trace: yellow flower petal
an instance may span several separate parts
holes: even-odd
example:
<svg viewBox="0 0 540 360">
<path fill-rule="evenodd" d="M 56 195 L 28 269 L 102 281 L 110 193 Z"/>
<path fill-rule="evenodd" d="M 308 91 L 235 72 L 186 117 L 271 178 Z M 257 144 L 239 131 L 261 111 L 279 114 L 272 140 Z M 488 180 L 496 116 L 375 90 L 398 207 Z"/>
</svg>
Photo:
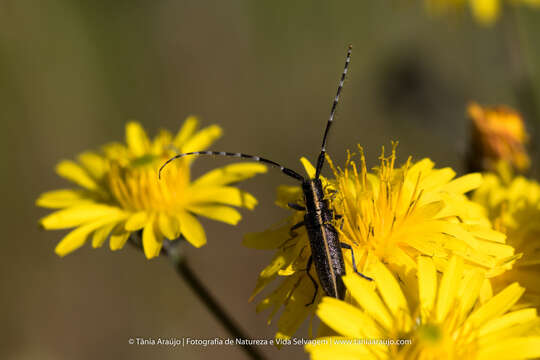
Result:
<svg viewBox="0 0 540 360">
<path fill-rule="evenodd" d="M 154 219 L 152 216 L 150 220 L 146 225 L 143 230 L 142 241 L 144 252 L 147 258 L 150 259 L 159 255 L 161 250 L 162 244 L 163 239 L 156 234 L 155 227 Z"/>
<path fill-rule="evenodd" d="M 288 254 L 292 254 L 290 252 L 286 254 L 277 253 L 271 261 L 261 272 L 259 276 L 260 280 L 264 281 L 267 279 L 273 278 L 283 268 L 287 266 L 290 262 L 293 257 Z"/>
<path fill-rule="evenodd" d="M 214 188 L 202 188 L 197 191 L 190 192 L 186 194 L 186 202 L 193 204 L 204 204 L 215 203 L 248 208 L 249 209 L 253 209 L 257 203 L 257 200 L 250 194 L 234 187 L 218 187 Z"/>
<path fill-rule="evenodd" d="M 483 282 L 480 292 L 479 297 L 479 302 L 480 304 L 484 304 L 488 301 L 493 297 L 493 289 L 489 280 L 490 279 L 485 279 Z"/>
<path fill-rule="evenodd" d="M 501 360 L 524 359 L 536 359 L 540 358 L 540 336 L 528 336 L 530 337 L 514 338 L 501 341 L 482 348 L 479 350 L 476 358 L 479 360 L 490 360 L 494 359 Z"/>
<path fill-rule="evenodd" d="M 310 162 L 307 158 L 303 157 L 300 160 L 305 170 L 309 177 L 310 178 L 314 178 L 316 173 L 316 169 L 315 168 Z"/>
<path fill-rule="evenodd" d="M 496 231 L 490 228 L 482 226 L 470 226 L 469 231 L 475 236 L 482 239 L 491 241 L 499 243 L 504 243 L 506 239 L 506 235 L 502 232 Z"/>
<path fill-rule="evenodd" d="M 247 247 L 255 249 L 264 250 L 275 249 L 281 244 L 289 238 L 290 238 L 289 231 L 288 227 L 281 226 L 281 227 L 274 229 L 267 230 L 262 232 L 245 234 L 242 244 Z"/>
<path fill-rule="evenodd" d="M 158 217 L 159 230 L 167 239 L 172 240 L 177 239 L 180 235 L 180 227 L 177 217 L 169 215 L 164 213 L 160 213 Z"/>
<path fill-rule="evenodd" d="M 94 222 L 81 226 L 75 229 L 66 235 L 60 242 L 55 249 L 56 254 L 62 257 L 75 250 L 81 247 L 86 241 L 90 233 L 99 228 L 110 223 L 119 221 L 122 218 L 120 217 L 109 216 L 109 217 L 99 219 Z"/>
<path fill-rule="evenodd" d="M 379 262 L 376 262 L 373 267 L 373 277 L 381 295 L 392 315 L 397 318 L 398 317 L 409 312 L 407 302 L 403 293 L 398 283 L 395 278 L 385 265 Z"/>
<path fill-rule="evenodd" d="M 158 134 L 154 139 L 151 145 L 151 153 L 154 154 L 161 154 L 166 150 L 176 150 L 178 149 L 173 149 L 171 145 L 172 141 L 172 136 L 170 132 L 166 130 L 161 129 Z"/>
<path fill-rule="evenodd" d="M 222 133 L 222 131 L 220 127 L 216 125 L 211 126 L 207 127 L 198 132 L 185 143 L 180 149 L 183 153 L 206 150 L 209 145 L 213 143 L 216 139 L 220 137 Z M 193 157 L 189 157 L 185 159 L 193 159 Z"/>
<path fill-rule="evenodd" d="M 277 288 L 266 298 L 257 305 L 256 310 L 258 312 L 262 311 L 275 304 L 283 302 L 287 296 L 287 289 Z M 277 278 L 275 273 L 274 276 L 268 277 L 259 276 L 255 287 L 251 295 L 248 300 L 250 303 L 271 280 Z M 286 277 L 283 283 L 289 283 L 296 277 Z M 272 316 L 277 312 L 278 306 L 274 306 L 274 310 L 272 312 Z M 270 324 L 271 322 L 271 316 L 267 323 Z M 263 270 L 264 273 L 268 267 Z"/>
<path fill-rule="evenodd" d="M 59 163 L 56 167 L 57 174 L 89 190 L 96 190 L 98 187 L 97 183 L 93 180 L 89 174 L 79 165 L 72 161 L 64 160 Z"/>
<path fill-rule="evenodd" d="M 480 337 L 490 333 L 498 331 L 502 329 L 525 323 L 530 321 L 534 321 L 537 313 L 535 308 L 530 308 L 524 309 L 512 312 L 491 320 L 481 327 L 480 332 Z"/>
<path fill-rule="evenodd" d="M 136 231 L 141 229 L 147 224 L 149 215 L 146 211 L 141 211 L 131 215 L 128 219 L 125 224 L 125 230 L 130 231 Z"/>
<path fill-rule="evenodd" d="M 459 313 L 464 314 L 468 314 L 476 302 L 480 294 L 485 277 L 484 273 L 477 269 L 472 269 L 474 270 L 469 271 L 461 281 L 461 288 L 459 289 L 458 296 L 459 302 L 460 304 Z"/>
<path fill-rule="evenodd" d="M 236 225 L 240 221 L 242 217 L 240 213 L 236 210 L 228 206 L 222 205 L 196 205 L 194 204 L 186 206 L 188 210 L 198 215 L 206 217 L 214 220 L 223 222 L 232 225 Z"/>
<path fill-rule="evenodd" d="M 116 223 L 114 223 L 102 227 L 96 230 L 93 235 L 92 243 L 92 247 L 95 248 L 101 247 L 113 229 L 116 225 Z"/>
<path fill-rule="evenodd" d="M 513 283 L 507 287 L 470 315 L 467 321 L 468 321 L 476 328 L 481 326 L 491 319 L 495 318 L 500 316 L 510 309 L 519 299 L 526 289 L 520 287 L 518 283 Z"/>
<path fill-rule="evenodd" d="M 289 268 L 294 260 L 297 258 L 304 249 L 303 243 L 298 242 L 296 245 L 294 245 L 292 250 L 285 253 L 278 252 L 268 266 L 263 269 L 260 274 L 259 278 L 264 280 L 272 277 L 276 275 L 276 273 L 283 275 L 288 272 Z"/>
<path fill-rule="evenodd" d="M 121 232 L 117 234 L 113 234 L 110 236 L 109 245 L 111 250 L 114 251 L 122 249 L 125 244 L 129 238 L 131 234 L 130 232 Z"/>
<path fill-rule="evenodd" d="M 100 179 L 105 173 L 107 171 L 108 165 L 107 161 L 101 156 L 93 152 L 85 152 L 78 156 L 79 161 L 84 167 L 91 176 L 95 179 Z"/>
<path fill-rule="evenodd" d="M 136 122 L 131 122 L 126 125 L 126 142 L 131 152 L 137 157 L 143 156 L 149 152 L 150 148 L 150 142 L 144 130 L 140 124 Z"/>
<path fill-rule="evenodd" d="M 438 321 L 442 322 L 446 316 L 451 307 L 455 305 L 455 298 L 457 294 L 459 283 L 463 274 L 463 260 L 454 255 L 451 259 L 446 270 L 443 275 L 440 286 L 438 296 L 436 308 L 436 317 Z"/>
<path fill-rule="evenodd" d="M 46 229 L 60 229 L 73 227 L 85 223 L 87 223 L 99 218 L 115 216 L 119 216 L 124 214 L 121 210 L 115 207 L 93 203 L 83 203 L 83 204 L 75 206 L 62 210 L 57 211 L 41 219 L 40 224 Z"/>
<path fill-rule="evenodd" d="M 437 274 L 435 266 L 431 258 L 422 256 L 418 258 L 418 274 L 419 296 L 421 306 L 422 316 L 423 318 L 427 318 L 433 312 L 436 297 L 437 287 Z"/>
<path fill-rule="evenodd" d="M 193 187 L 202 186 L 209 186 L 213 187 L 231 184 L 250 178 L 257 174 L 264 173 L 268 170 L 265 165 L 258 163 L 239 163 L 237 164 L 233 164 L 212 170 L 197 179 L 192 185 Z"/>
<path fill-rule="evenodd" d="M 277 188 L 277 199 L 275 203 L 280 207 L 289 208 L 288 205 L 290 202 L 295 203 L 299 201 L 299 200 L 303 200 L 303 194 L 301 188 L 297 186 L 292 186 L 282 185 Z"/>
<path fill-rule="evenodd" d="M 182 211 L 177 214 L 180 225 L 181 232 L 187 241 L 197 248 L 198 248 L 206 244 L 206 236 L 204 230 L 202 226 L 196 218 L 187 212 Z"/>
<path fill-rule="evenodd" d="M 121 160 L 125 162 L 128 162 L 131 155 L 128 148 L 122 144 L 115 142 L 104 145 L 102 148 L 106 158 L 111 159 L 117 161 Z"/>
<path fill-rule="evenodd" d="M 178 149 L 181 149 L 186 141 L 191 137 L 196 130 L 199 122 L 196 116 L 189 116 L 184 122 L 181 128 L 178 132 L 173 141 L 174 146 Z"/>
<path fill-rule="evenodd" d="M 356 274 L 353 274 L 344 276 L 343 279 L 344 283 L 354 299 L 360 304 L 367 314 L 368 314 L 376 320 L 387 329 L 391 328 L 393 322 L 392 317 L 379 297 L 372 288 L 369 283 L 369 281 L 362 278 Z"/>
<path fill-rule="evenodd" d="M 454 170 L 448 167 L 446 168 L 438 169 L 431 171 L 428 170 L 426 173 L 422 173 L 422 188 L 426 190 L 430 190 L 445 186 L 449 182 L 454 178 L 456 174 Z M 409 178 L 414 175 L 415 177 L 411 179 L 414 182 L 416 182 L 418 174 L 413 171 L 411 173 L 407 174 Z M 429 161 L 430 165 L 429 168 L 432 169 L 434 165 L 431 161 Z"/>
<path fill-rule="evenodd" d="M 437 218 L 437 216 L 445 206 L 445 203 L 442 201 L 435 201 L 418 207 L 416 211 L 411 215 L 418 219 L 424 219 Z"/>
<path fill-rule="evenodd" d="M 41 207 L 50 208 L 58 208 L 69 207 L 81 202 L 89 201 L 84 195 L 83 191 L 75 190 L 69 190 L 59 190 L 51 191 L 41 194 L 36 201 L 36 205 Z"/>
<path fill-rule="evenodd" d="M 317 316 L 325 323 L 337 332 L 342 335 L 357 339 L 368 338 L 379 338 L 381 334 L 371 317 L 352 305 L 331 297 L 324 297 L 319 305 L 317 312 Z"/>
<path fill-rule="evenodd" d="M 300 282 L 298 286 L 298 292 L 294 294 L 290 297 L 280 318 L 279 317 L 278 326 L 279 330 L 276 334 L 276 339 L 281 338 L 291 338 L 293 334 L 297 331 L 305 318 L 314 312 L 314 307 L 307 307 L 306 304 L 310 302 L 314 291 L 313 285 L 306 276 L 305 280 Z"/>
<path fill-rule="evenodd" d="M 475 189 L 479 187 L 482 183 L 482 175 L 478 173 L 471 173 L 458 178 L 443 186 L 441 190 L 451 193 L 459 194 L 463 194 Z"/>
</svg>

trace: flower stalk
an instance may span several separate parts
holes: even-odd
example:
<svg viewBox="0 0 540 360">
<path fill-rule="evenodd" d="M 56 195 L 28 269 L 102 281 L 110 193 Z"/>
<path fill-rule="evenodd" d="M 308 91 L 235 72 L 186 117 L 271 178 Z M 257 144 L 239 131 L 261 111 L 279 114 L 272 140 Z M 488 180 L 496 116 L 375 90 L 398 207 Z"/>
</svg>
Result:
<svg viewBox="0 0 540 360">
<path fill-rule="evenodd" d="M 238 324 L 229 316 L 225 310 L 212 295 L 193 271 L 188 264 L 186 257 L 181 245 L 184 241 L 175 241 L 174 243 L 169 241 L 164 241 L 162 254 L 166 255 L 173 265 L 177 273 L 185 282 L 197 296 L 198 298 L 227 331 L 233 339 L 250 339 L 240 328 Z M 249 344 L 239 344 L 244 352 L 248 355 L 250 359 L 256 359 L 260 360 L 265 358 L 257 348 Z"/>
</svg>

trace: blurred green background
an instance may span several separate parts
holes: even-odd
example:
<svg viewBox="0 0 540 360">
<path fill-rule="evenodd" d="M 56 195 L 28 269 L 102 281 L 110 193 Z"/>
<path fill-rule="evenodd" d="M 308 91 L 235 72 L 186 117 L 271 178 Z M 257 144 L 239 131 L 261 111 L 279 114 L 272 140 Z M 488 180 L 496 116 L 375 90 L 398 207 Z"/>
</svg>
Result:
<svg viewBox="0 0 540 360">
<path fill-rule="evenodd" d="M 258 154 L 300 170 L 300 155 L 315 160 L 349 42 L 354 46 L 351 68 L 329 142 L 329 152 L 338 164 L 344 161 L 347 151 L 362 143 L 373 166 L 382 146 L 398 139 L 400 164 L 411 154 L 415 160 L 429 155 L 439 167 L 452 166 L 461 172 L 468 139 L 465 106 L 470 99 L 489 104 L 505 103 L 516 107 L 526 115 L 533 138 L 537 113 L 534 96 L 540 48 L 532 43 L 540 29 L 540 13 L 525 9 L 508 13 L 491 29 L 476 25 L 467 12 L 448 17 L 429 18 L 420 1 L 121 1 L 1 0 L 0 5 L 0 94 L 3 214 L 0 313 L 0 359 L 173 359 L 244 358 L 238 347 L 197 347 L 175 348 L 127 345 L 129 337 L 223 338 L 227 335 L 163 259 L 149 261 L 131 247 L 112 254 L 106 247 L 95 251 L 88 246 L 60 260 L 52 251 L 65 232 L 39 230 L 36 221 L 48 211 L 34 207 L 35 198 L 44 191 L 68 186 L 52 170 L 57 162 L 110 141 L 123 140 L 126 120 L 138 119 L 153 137 L 160 127 L 176 131 L 189 113 L 201 116 L 204 125 L 218 123 L 226 134 L 212 149 Z M 259 231 L 288 215 L 273 204 L 277 185 L 292 182 L 275 170 L 242 184 L 261 201 L 254 212 L 244 211 L 245 217 L 237 228 L 203 219 L 209 241 L 205 248 L 188 250 L 191 265 L 240 324 L 254 338 L 272 338 L 276 324 L 266 325 L 267 314 L 255 314 L 255 305 L 247 302 L 259 272 L 266 266 L 273 254 L 242 248 L 241 239 L 246 232 Z M 271 358 L 307 358 L 301 347 L 287 347 L 280 351 L 268 346 L 262 350 Z M 193 166 L 194 176 L 229 161 L 222 159 L 198 159 Z M 305 327 L 298 334 L 307 335 Z"/>
</svg>

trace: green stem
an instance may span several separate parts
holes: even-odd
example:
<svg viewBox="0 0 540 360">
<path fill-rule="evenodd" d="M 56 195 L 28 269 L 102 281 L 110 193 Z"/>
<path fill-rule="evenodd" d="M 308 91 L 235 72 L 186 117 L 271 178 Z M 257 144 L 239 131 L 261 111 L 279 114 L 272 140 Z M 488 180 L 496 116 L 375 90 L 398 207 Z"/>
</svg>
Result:
<svg viewBox="0 0 540 360">
<path fill-rule="evenodd" d="M 243 333 L 235 322 L 219 304 L 213 297 L 189 266 L 181 248 L 181 244 L 182 240 L 179 239 L 172 243 L 166 240 L 164 242 L 164 251 L 175 267 L 176 271 L 203 303 L 206 307 L 215 317 L 234 339 L 242 339 L 249 340 L 249 338 Z M 263 355 L 254 347 L 248 344 L 241 344 L 242 350 L 252 359 L 264 359 Z"/>
</svg>

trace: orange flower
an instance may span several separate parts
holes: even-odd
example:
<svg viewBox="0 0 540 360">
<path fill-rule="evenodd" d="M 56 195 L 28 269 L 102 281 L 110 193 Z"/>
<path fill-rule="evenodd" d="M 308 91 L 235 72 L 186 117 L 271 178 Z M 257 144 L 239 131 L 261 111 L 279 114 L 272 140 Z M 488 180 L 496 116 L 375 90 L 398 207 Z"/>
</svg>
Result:
<svg viewBox="0 0 540 360">
<path fill-rule="evenodd" d="M 472 102 L 468 107 L 467 111 L 472 124 L 472 132 L 471 151 L 469 155 L 469 170 L 475 171 L 484 170 L 494 170 L 497 162 L 502 161 L 509 163 L 518 170 L 522 172 L 526 171 L 530 165 L 530 160 L 525 148 L 528 138 L 523 119 L 518 112 L 506 106 L 484 107 Z"/>
</svg>

